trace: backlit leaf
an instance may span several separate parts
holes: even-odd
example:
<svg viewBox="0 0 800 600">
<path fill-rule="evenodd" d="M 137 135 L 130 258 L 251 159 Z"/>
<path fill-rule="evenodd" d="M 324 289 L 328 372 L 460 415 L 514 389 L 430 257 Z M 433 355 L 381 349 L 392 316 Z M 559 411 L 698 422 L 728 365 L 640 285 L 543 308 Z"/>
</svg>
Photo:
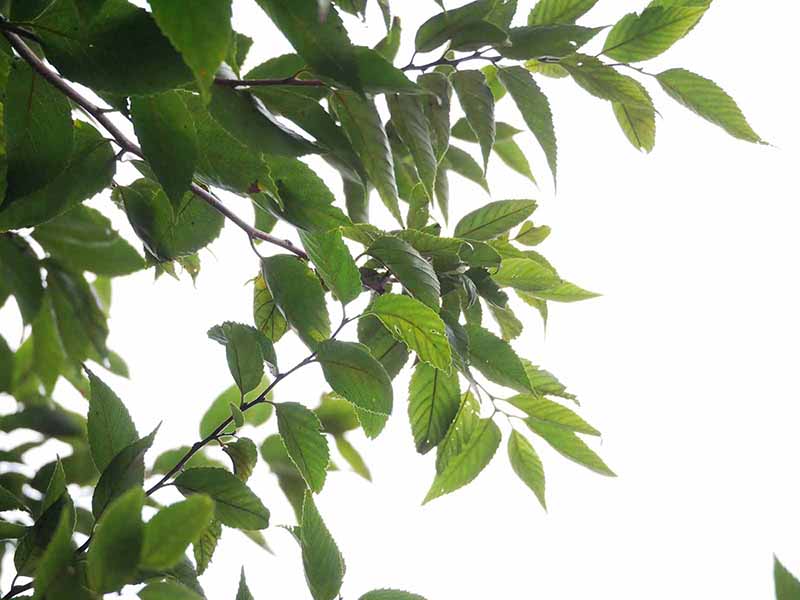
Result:
<svg viewBox="0 0 800 600">
<path fill-rule="evenodd" d="M 189 496 L 193 494 L 204 494 L 210 497 L 215 502 L 215 518 L 224 525 L 235 528 L 257 530 L 266 528 L 269 523 L 269 512 L 256 495 L 234 475 L 223 469 L 213 468 L 192 468 L 184 471 L 176 477 L 175 484 L 180 492 L 185 496 Z"/>
</svg>

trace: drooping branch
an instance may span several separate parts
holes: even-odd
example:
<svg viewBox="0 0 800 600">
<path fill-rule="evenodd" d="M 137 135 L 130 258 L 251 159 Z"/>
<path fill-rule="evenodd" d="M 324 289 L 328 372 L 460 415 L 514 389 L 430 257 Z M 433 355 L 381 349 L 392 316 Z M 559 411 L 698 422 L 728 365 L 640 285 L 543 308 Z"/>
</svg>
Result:
<svg viewBox="0 0 800 600">
<path fill-rule="evenodd" d="M 4 29 L 3 34 L 22 59 L 26 61 L 40 76 L 70 99 L 106 130 L 124 151 L 146 160 L 140 147 L 129 138 L 109 117 L 106 110 L 98 106 L 78 92 L 57 73 L 48 67 L 17 34 Z M 244 231 L 252 239 L 259 239 L 285 249 L 304 259 L 308 259 L 307 254 L 287 240 L 283 240 L 275 236 L 252 227 L 232 212 L 210 192 L 196 183 L 192 183 L 190 191 Z"/>
</svg>

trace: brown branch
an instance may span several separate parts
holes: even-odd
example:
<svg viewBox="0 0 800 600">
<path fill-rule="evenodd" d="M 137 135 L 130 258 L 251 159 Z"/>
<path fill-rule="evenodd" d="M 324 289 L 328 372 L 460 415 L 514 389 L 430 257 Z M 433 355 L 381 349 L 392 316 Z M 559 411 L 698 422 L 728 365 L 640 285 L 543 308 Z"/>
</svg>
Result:
<svg viewBox="0 0 800 600">
<path fill-rule="evenodd" d="M 49 68 L 27 45 L 18 35 L 6 29 L 3 34 L 20 56 L 24 60 L 44 79 L 70 99 L 87 113 L 98 123 L 104 127 L 122 149 L 145 160 L 142 149 L 122 132 L 108 116 L 105 109 L 99 107 L 79 93 L 64 80 L 59 74 Z M 207 203 L 240 228 L 252 239 L 256 238 L 270 243 L 285 249 L 304 259 L 308 260 L 308 255 L 302 250 L 296 247 L 292 243 L 252 227 L 228 209 L 210 192 L 197 184 L 193 183 L 190 189 L 193 194 Z"/>
</svg>

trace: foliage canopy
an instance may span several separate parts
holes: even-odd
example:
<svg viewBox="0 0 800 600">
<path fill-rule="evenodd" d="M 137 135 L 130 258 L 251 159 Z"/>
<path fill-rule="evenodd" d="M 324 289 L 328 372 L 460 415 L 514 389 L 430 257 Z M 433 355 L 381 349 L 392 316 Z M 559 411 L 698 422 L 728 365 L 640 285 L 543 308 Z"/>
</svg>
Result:
<svg viewBox="0 0 800 600">
<path fill-rule="evenodd" d="M 615 475 L 586 440 L 600 434 L 578 414 L 577 400 L 554 375 L 518 354 L 512 344 L 524 327 L 508 302 L 512 292 L 546 320 L 549 302 L 575 302 L 596 296 L 564 278 L 537 249 L 551 229 L 532 219 L 538 203 L 527 197 L 493 200 L 449 223 L 449 177 L 457 174 L 489 192 L 486 172 L 495 158 L 534 182 L 534 171 L 516 139 L 527 128 L 537 141 L 553 178 L 557 177 L 557 142 L 550 103 L 539 84 L 542 78 L 567 78 L 609 106 L 624 135 L 636 149 L 649 153 L 655 145 L 656 109 L 647 84 L 739 139 L 762 143 L 733 100 L 715 82 L 682 67 L 651 74 L 642 63 L 662 54 L 699 25 L 712 0 L 655 0 L 609 27 L 592 26 L 590 12 L 599 0 L 539 0 L 528 13 L 514 0 L 477 0 L 455 7 L 419 0 L 433 15 L 413 34 L 414 56 L 404 67 L 396 61 L 403 32 L 387 0 L 256 0 L 296 51 L 250 67 L 247 52 L 254 41 L 231 28 L 232 0 L 149 0 L 149 12 L 125 0 L 0 0 L 0 306 L 13 297 L 25 326 L 25 340 L 13 348 L 0 336 L 0 392 L 14 398 L 14 411 L 0 416 L 0 431 L 34 431 L 31 441 L 0 451 L 0 554 L 11 548 L 18 578 L 2 598 L 93 599 L 135 584 L 143 600 L 204 598 L 197 576 L 208 569 L 221 534 L 237 528 L 263 547 L 261 531 L 271 525 L 269 509 L 247 484 L 259 459 L 268 465 L 295 511 L 298 525 L 288 528 L 300 546 L 305 577 L 313 600 L 338 598 L 346 564 L 314 501 L 332 469 L 332 447 L 353 470 L 369 480 L 370 468 L 346 435 L 360 427 L 370 439 L 379 436 L 393 410 L 407 411 L 417 452 L 435 452 L 435 472 L 425 503 L 471 483 L 494 458 L 505 437 L 512 470 L 545 507 L 545 471 L 535 447 L 546 442 L 563 456 L 602 475 Z M 223 322 L 207 332 L 223 349 L 233 385 L 211 402 L 200 423 L 200 440 L 150 458 L 155 423 L 138 429 L 106 375 L 127 376 L 126 362 L 107 345 L 112 279 L 147 269 L 177 277 L 181 269 L 196 278 L 201 267 L 200 252 L 215 241 L 226 224 L 246 233 L 260 266 L 252 270 L 253 322 Z M 285 377 L 316 363 L 330 386 L 316 407 L 276 400 L 272 392 Z M 353 45 L 344 23 L 367 10 L 381 10 L 387 30 L 374 48 Z M 44 465 L 29 464 L 25 453 L 53 439 L 67 443 L 73 452 Z M 83 414 L 68 411 L 58 402 L 56 383 L 63 378 L 89 402 Z M 302 158 L 318 155 L 340 174 L 342 194 L 335 194 Z M 308 348 L 309 355 L 292 366 L 281 353 L 281 339 L 295 334 Z M 798 598 L 800 584 L 776 561 L 779 597 Z M 233 192 L 253 206 L 248 220 L 227 209 L 217 192 Z M 361 600 L 414 600 L 422 597 L 395 589 L 366 590 Z M 126 186 L 114 182 L 117 164 L 131 158 L 141 177 Z M 123 211 L 138 249 L 112 228 L 108 214 Z M 377 202 L 398 222 L 386 232 L 369 221 Z M 495 105 L 515 103 L 520 117 L 516 125 L 495 119 Z M 156 492 L 173 484 L 187 499 L 162 507 Z M 413 371 L 409 390 L 397 396 L 391 381 L 407 366 Z M 295 229 L 294 243 L 271 234 L 279 220 Z M 254 599 L 242 570 L 235 598 Z M 271 419 L 277 433 L 253 440 Z M 341 339 L 353 321 L 358 342 Z M 77 487 L 91 489 L 90 503 L 77 498 Z M 83 204 L 100 193 L 99 210 Z M 345 316 L 331 318 L 336 302 Z"/>
</svg>

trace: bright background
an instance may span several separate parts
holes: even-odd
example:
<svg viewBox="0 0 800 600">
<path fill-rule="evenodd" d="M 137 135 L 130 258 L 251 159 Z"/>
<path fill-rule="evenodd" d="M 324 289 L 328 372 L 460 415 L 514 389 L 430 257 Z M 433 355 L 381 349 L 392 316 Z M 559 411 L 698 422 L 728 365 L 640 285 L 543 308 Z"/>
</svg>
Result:
<svg viewBox="0 0 800 600">
<path fill-rule="evenodd" d="M 776 551 L 789 568 L 800 573 L 800 510 L 797 361 L 800 326 L 796 259 L 800 254 L 797 181 L 799 129 L 794 30 L 800 11 L 787 0 L 717 1 L 696 31 L 648 67 L 652 72 L 679 65 L 715 80 L 735 97 L 759 134 L 774 145 L 759 147 L 736 141 L 677 105 L 647 80 L 661 114 L 656 149 L 649 157 L 633 151 L 619 130 L 608 104 L 589 96 L 568 80 L 541 82 L 553 103 L 559 146 L 559 185 L 556 197 L 542 154 L 529 135 L 519 136 L 541 185 L 539 190 L 494 159 L 488 176 L 496 199 L 531 197 L 541 201 L 535 221 L 551 225 L 555 232 L 541 248 L 567 278 L 604 296 L 578 305 L 553 305 L 546 337 L 534 312 L 517 304 L 528 328 L 514 344 L 519 353 L 550 369 L 582 399 L 582 415 L 604 432 L 599 452 L 620 477 L 604 479 L 568 462 L 539 442 L 547 476 L 548 513 L 510 470 L 504 444 L 490 467 L 470 486 L 423 507 L 419 506 L 433 476 L 433 457 L 416 455 L 402 402 L 378 441 L 352 436 L 373 471 L 372 485 L 349 472 L 333 472 L 317 502 L 349 565 L 342 596 L 348 600 L 376 587 L 401 587 L 435 600 L 613 598 L 617 599 L 772 598 L 771 555 Z M 140 273 L 116 283 L 109 344 L 131 365 L 131 381 L 107 377 L 129 407 L 141 432 L 163 421 L 154 452 L 195 441 L 200 415 L 230 380 L 221 346 L 206 339 L 205 330 L 223 320 L 251 320 L 250 280 L 258 266 L 241 231 L 229 226 L 204 256 L 198 284 Z M 211 599 L 234 598 L 239 567 L 244 565 L 255 598 L 307 598 L 298 549 L 287 532 L 272 526 L 266 535 L 276 555 L 270 556 L 236 533 L 228 530 L 202 583 Z M 235 1 L 235 28 L 256 39 L 247 68 L 291 48 L 252 0 Z M 276 398 L 315 405 L 325 385 L 318 369 L 310 366 L 279 385 Z M 293 513 L 262 463 L 250 481 L 273 513 L 272 523 L 293 523 Z M 409 40 L 418 25 L 437 9 L 433 1 L 393 1 L 393 9 L 402 17 L 407 37 L 398 59 L 404 65 L 410 57 Z M 451 188 L 452 221 L 489 200 L 477 187 L 453 177 Z M 383 34 L 374 2 L 365 24 L 347 17 L 355 43 L 374 44 Z M 604 25 L 647 3 L 602 1 L 585 22 Z M 287 340 L 278 346 L 282 365 L 292 365 L 306 353 L 298 342 Z M 0 314 L 6 339 L 20 339 L 16 312 L 7 306 Z M 510 100 L 500 104 L 498 118 L 522 125 Z M 85 404 L 60 384 L 57 398 L 85 411 Z M 329 169 L 313 162 L 335 191 L 340 185 Z M 408 378 L 396 379 L 396 397 L 404 399 Z M 228 205 L 250 214 L 243 200 L 226 196 Z M 374 199 L 373 210 L 388 228 L 392 224 Z M 132 232 L 121 214 L 114 221 L 128 238 Z M 116 179 L 126 183 L 133 175 L 124 167 Z M 521 19 L 534 2 L 521 0 Z M 107 196 L 91 203 L 110 209 Z M 250 432 L 259 443 L 268 431 Z M 174 491 L 158 492 L 165 502 Z"/>
</svg>

